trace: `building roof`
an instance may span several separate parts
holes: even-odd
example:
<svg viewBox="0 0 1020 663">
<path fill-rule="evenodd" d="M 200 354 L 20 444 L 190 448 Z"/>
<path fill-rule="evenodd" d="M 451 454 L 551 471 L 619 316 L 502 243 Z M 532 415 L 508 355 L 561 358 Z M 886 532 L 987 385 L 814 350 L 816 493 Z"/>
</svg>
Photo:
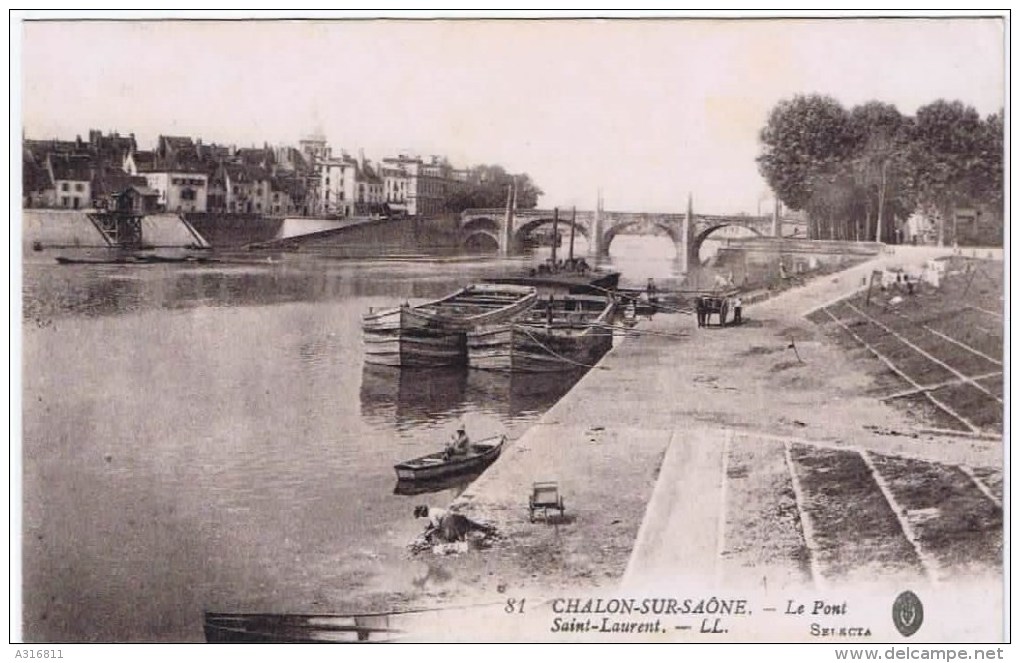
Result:
<svg viewBox="0 0 1020 663">
<path fill-rule="evenodd" d="M 236 157 L 241 162 L 252 165 L 260 165 L 264 166 L 275 162 L 275 155 L 271 149 L 263 148 L 241 148 L 237 150 Z"/>
<path fill-rule="evenodd" d="M 95 166 L 93 160 L 89 155 L 71 155 L 50 153 L 49 162 L 54 181 L 60 180 L 71 181 L 92 181 Z"/>
<path fill-rule="evenodd" d="M 229 178 L 236 182 L 253 182 L 266 180 L 270 178 L 270 174 L 268 170 L 258 166 L 241 163 L 223 163 L 223 169 Z"/>
<path fill-rule="evenodd" d="M 160 146 L 175 150 L 182 149 L 193 149 L 195 144 L 191 137 L 183 136 L 177 136 L 159 135 L 159 142 Z"/>
<path fill-rule="evenodd" d="M 152 151 L 136 151 L 131 155 L 136 167 L 139 172 L 147 172 L 154 169 L 156 162 L 156 154 Z"/>
<path fill-rule="evenodd" d="M 32 158 L 30 154 L 26 153 L 23 156 L 22 178 L 23 180 L 23 192 L 29 192 L 44 191 L 53 187 L 53 183 L 50 179 L 49 173 L 44 165 Z"/>
<path fill-rule="evenodd" d="M 144 197 L 158 197 L 160 192 L 147 186 L 137 184 L 133 184 L 123 191 L 133 190 L 135 191 Z"/>
<path fill-rule="evenodd" d="M 133 134 L 123 136 L 116 132 L 113 132 L 108 135 L 104 135 L 100 130 L 89 129 L 89 147 L 97 154 L 103 156 L 114 156 L 122 158 L 125 154 L 133 152 L 137 149 L 137 144 Z"/>
<path fill-rule="evenodd" d="M 307 191 L 304 181 L 298 177 L 278 177 L 272 178 L 271 183 L 272 190 L 284 192 L 289 195 L 292 200 L 298 200 L 304 197 Z"/>
<path fill-rule="evenodd" d="M 367 161 L 359 163 L 355 162 L 356 171 L 356 180 L 372 183 L 382 183 L 382 180 L 373 167 Z"/>
<path fill-rule="evenodd" d="M 25 139 L 23 142 L 23 149 L 31 153 L 34 158 L 41 160 L 45 160 L 48 154 L 53 153 L 65 154 L 86 153 L 86 148 L 82 143 L 75 141 L 47 140 Z"/>
<path fill-rule="evenodd" d="M 196 151 L 199 159 L 205 162 L 214 161 L 227 158 L 231 156 L 231 147 L 214 143 L 212 144 L 200 144 L 196 145 Z"/>
<path fill-rule="evenodd" d="M 92 181 L 93 191 L 93 196 L 96 197 L 118 193 L 132 186 L 146 186 L 146 179 L 142 176 L 132 176 L 122 171 L 116 170 L 112 168 L 106 168 L 96 173 Z"/>
</svg>

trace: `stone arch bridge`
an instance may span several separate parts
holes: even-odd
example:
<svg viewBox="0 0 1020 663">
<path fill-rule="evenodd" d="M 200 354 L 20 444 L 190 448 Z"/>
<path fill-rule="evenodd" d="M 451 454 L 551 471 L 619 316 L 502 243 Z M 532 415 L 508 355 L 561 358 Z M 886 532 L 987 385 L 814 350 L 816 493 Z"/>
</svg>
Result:
<svg viewBox="0 0 1020 663">
<path fill-rule="evenodd" d="M 700 249 L 705 239 L 722 228 L 734 226 L 747 228 L 759 236 L 779 236 L 781 224 L 776 215 L 759 217 L 737 215 L 731 216 L 695 214 L 689 210 L 686 214 L 635 212 L 618 212 L 603 210 L 587 211 L 577 210 L 574 224 L 577 233 L 587 240 L 590 255 L 596 257 L 608 255 L 609 247 L 616 235 L 638 227 L 659 229 L 671 238 L 685 267 L 697 263 Z M 540 229 L 551 229 L 558 212 L 552 209 L 526 209 L 512 210 L 491 208 L 465 210 L 460 216 L 460 236 L 462 245 L 481 236 L 493 240 L 499 247 L 501 254 L 514 255 L 521 251 L 528 236 Z M 570 230 L 572 212 L 559 210 L 557 223 L 565 232 Z"/>
</svg>

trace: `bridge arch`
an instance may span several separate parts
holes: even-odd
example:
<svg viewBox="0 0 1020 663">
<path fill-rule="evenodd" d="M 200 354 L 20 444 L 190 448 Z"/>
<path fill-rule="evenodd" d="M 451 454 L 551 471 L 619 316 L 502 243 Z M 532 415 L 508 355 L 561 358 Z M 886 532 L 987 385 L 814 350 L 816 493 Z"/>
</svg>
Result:
<svg viewBox="0 0 1020 663">
<path fill-rule="evenodd" d="M 614 238 L 625 230 L 645 222 L 641 219 L 613 224 L 603 235 L 601 247 L 601 251 L 604 255 L 608 255 L 610 246 Z M 680 235 L 680 230 L 672 224 L 665 222 L 651 222 L 654 227 L 663 231 L 672 241 L 679 251 L 679 246 L 682 242 Z"/>
<path fill-rule="evenodd" d="M 544 226 L 552 226 L 554 222 L 553 217 L 545 217 L 527 221 L 515 229 L 513 235 L 513 240 L 516 247 L 522 246 L 525 238 L 533 232 Z M 562 226 L 568 229 L 573 225 L 577 233 L 581 235 L 587 241 L 589 241 L 589 230 L 586 224 L 581 221 L 571 223 L 570 219 L 565 219 L 561 218 L 556 221 L 557 227 Z"/>
<path fill-rule="evenodd" d="M 495 249 L 499 250 L 501 224 L 499 220 L 485 216 L 471 218 L 462 224 L 459 235 L 459 243 L 462 248 L 470 248 L 478 244 L 495 245 Z"/>
<path fill-rule="evenodd" d="M 486 230 L 479 229 L 462 236 L 460 244 L 462 248 L 468 249 L 482 247 L 491 247 L 491 251 L 499 251 L 499 238 L 497 234 Z"/>
<path fill-rule="evenodd" d="M 742 227 L 761 237 L 766 235 L 753 225 L 736 222 L 717 222 L 709 224 L 695 235 L 689 255 L 697 261 L 699 261 L 700 251 L 704 242 L 712 234 L 725 227 Z"/>
<path fill-rule="evenodd" d="M 501 220 L 486 216 L 474 217 L 461 224 L 461 231 L 465 236 L 479 230 L 489 231 L 498 237 L 502 224 Z"/>
</svg>

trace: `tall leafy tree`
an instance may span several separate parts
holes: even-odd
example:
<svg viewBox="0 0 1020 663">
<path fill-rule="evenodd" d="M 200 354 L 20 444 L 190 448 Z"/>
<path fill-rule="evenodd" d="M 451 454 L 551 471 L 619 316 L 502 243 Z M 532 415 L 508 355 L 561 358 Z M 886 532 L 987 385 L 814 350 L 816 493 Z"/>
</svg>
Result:
<svg viewBox="0 0 1020 663">
<path fill-rule="evenodd" d="M 894 219 L 904 219 L 919 206 L 936 213 L 940 219 L 955 218 L 954 207 L 983 203 L 1001 206 L 1003 187 L 1003 112 L 982 119 L 974 109 L 958 101 L 939 100 L 919 109 L 915 117 L 905 117 L 892 105 L 872 100 L 847 112 L 831 97 L 808 95 L 782 101 L 773 108 L 760 135 L 762 148 L 757 161 L 762 174 L 788 208 L 808 211 L 812 237 L 893 240 Z M 939 239 L 944 241 L 945 222 L 939 224 Z"/>
<path fill-rule="evenodd" d="M 757 160 L 760 172 L 784 204 L 791 209 L 821 212 L 832 218 L 834 200 L 841 198 L 831 190 L 838 185 L 845 162 L 855 147 L 855 139 L 848 112 L 832 97 L 820 95 L 799 95 L 790 100 L 783 100 L 773 108 L 760 135 L 762 150 Z M 817 235 L 817 227 L 812 234 Z"/>
<path fill-rule="evenodd" d="M 864 198 L 862 208 L 864 213 L 865 237 L 877 241 L 891 237 L 891 219 L 898 211 L 902 211 L 904 201 L 898 199 L 904 190 L 896 185 L 907 168 L 906 156 L 910 138 L 910 122 L 902 116 L 895 106 L 872 100 L 851 110 L 850 116 L 856 144 L 851 163 Z M 875 220 L 873 232 L 871 232 L 871 219 Z"/>
<path fill-rule="evenodd" d="M 543 192 L 526 173 L 516 174 L 509 173 L 500 165 L 477 165 L 469 170 L 468 182 L 458 187 L 447 196 L 446 209 L 452 212 L 459 212 L 471 208 L 481 208 L 502 207 L 506 205 L 508 187 L 516 181 L 517 191 L 517 208 L 534 208 Z"/>
</svg>

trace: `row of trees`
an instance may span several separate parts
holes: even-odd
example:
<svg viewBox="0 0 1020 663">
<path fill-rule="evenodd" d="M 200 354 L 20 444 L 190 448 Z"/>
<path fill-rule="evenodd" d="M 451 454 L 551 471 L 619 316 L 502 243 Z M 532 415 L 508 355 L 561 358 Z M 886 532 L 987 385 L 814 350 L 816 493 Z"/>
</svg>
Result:
<svg viewBox="0 0 1020 663">
<path fill-rule="evenodd" d="M 500 165 L 480 165 L 470 168 L 469 184 L 452 191 L 446 199 L 446 211 L 458 213 L 466 209 L 502 207 L 506 205 L 508 188 L 516 178 L 517 190 L 517 208 L 536 208 L 539 196 L 543 195 L 543 191 L 535 185 L 527 174 L 510 174 Z"/>
<path fill-rule="evenodd" d="M 989 205 L 1001 208 L 1003 191 L 1003 111 L 982 119 L 976 110 L 958 101 L 939 100 L 920 108 L 914 117 L 902 115 L 893 105 L 872 101 L 847 110 L 830 96 L 808 95 L 782 101 L 773 108 L 760 135 L 762 149 L 757 161 L 761 173 L 786 207 L 809 212 L 812 238 L 895 240 L 896 226 L 917 209 L 939 219 L 939 242 L 944 242 L 945 219 L 954 219 L 953 209 L 962 206 Z"/>
</svg>

